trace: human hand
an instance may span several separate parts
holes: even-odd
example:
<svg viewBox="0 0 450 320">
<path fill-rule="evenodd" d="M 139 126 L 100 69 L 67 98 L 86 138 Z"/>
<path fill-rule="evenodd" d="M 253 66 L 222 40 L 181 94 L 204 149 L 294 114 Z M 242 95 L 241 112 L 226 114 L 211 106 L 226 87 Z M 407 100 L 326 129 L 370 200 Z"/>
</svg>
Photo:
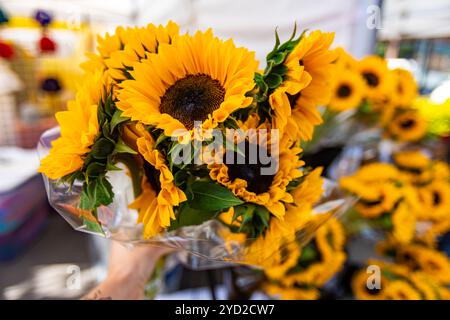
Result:
<svg viewBox="0 0 450 320">
<path fill-rule="evenodd" d="M 109 266 L 108 270 L 108 274 L 105 280 L 87 294 L 83 299 L 91 299 L 98 300 L 107 299 L 130 300 L 139 300 L 144 298 L 144 292 L 146 284 L 154 270 L 157 261 L 164 255 L 174 250 L 173 249 L 146 245 L 138 245 L 130 248 L 121 243 L 113 241 L 111 247 Z"/>
</svg>

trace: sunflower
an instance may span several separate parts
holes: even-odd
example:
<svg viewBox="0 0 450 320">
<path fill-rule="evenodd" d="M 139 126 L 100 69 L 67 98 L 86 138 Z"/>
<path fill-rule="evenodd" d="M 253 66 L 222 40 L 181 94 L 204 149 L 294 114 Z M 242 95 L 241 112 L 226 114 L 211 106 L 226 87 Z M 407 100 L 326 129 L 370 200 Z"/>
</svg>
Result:
<svg viewBox="0 0 450 320">
<path fill-rule="evenodd" d="M 171 225 L 171 219 L 175 219 L 174 208 L 187 199 L 183 191 L 178 188 L 175 184 L 173 175 L 167 165 L 163 154 L 155 148 L 155 142 L 142 124 L 136 124 L 134 128 L 130 128 L 135 134 L 138 137 L 136 141 L 137 150 L 145 160 L 143 164 L 144 174 L 142 181 L 142 192 L 129 207 L 138 210 L 139 214 L 138 223 L 143 223 L 144 227 L 143 236 L 146 239 L 153 237 Z"/>
<path fill-rule="evenodd" d="M 338 112 L 357 108 L 361 103 L 364 97 L 365 91 L 365 85 L 363 80 L 358 73 L 353 72 L 349 71 L 342 71 L 336 78 L 333 88 L 333 95 L 330 102 L 329 107 L 332 110 Z"/>
<path fill-rule="evenodd" d="M 364 270 L 360 270 L 354 275 L 352 279 L 351 284 L 352 291 L 357 300 L 378 300 L 382 299 L 383 294 L 385 290 L 385 288 L 388 283 L 388 279 L 381 274 L 380 288 L 370 288 L 373 286 L 369 286 L 368 279 L 369 281 L 369 274 Z"/>
<path fill-rule="evenodd" d="M 129 39 L 133 38 L 137 28 L 129 28 L 117 27 L 113 34 L 106 33 L 104 37 L 98 36 L 97 39 L 98 44 L 97 47 L 98 54 L 92 53 L 88 53 L 87 56 L 88 60 L 80 65 L 82 69 L 88 72 L 94 72 L 98 70 L 103 71 L 107 68 L 105 60 L 109 59 L 113 53 L 121 50 L 125 45 Z"/>
<path fill-rule="evenodd" d="M 107 94 L 110 87 L 110 79 L 105 73 L 98 71 L 92 73 L 87 73 L 84 79 L 83 84 L 78 90 L 74 101 L 69 101 L 66 111 L 58 112 L 55 116 L 60 127 L 60 137 L 52 143 L 49 155 L 42 159 L 39 171 L 51 179 L 59 179 L 82 168 L 87 153 L 91 150 L 99 131 L 99 125 L 97 117 L 97 113 L 98 105 Z"/>
<path fill-rule="evenodd" d="M 391 73 L 395 80 L 396 85 L 394 89 L 396 92 L 396 102 L 398 106 L 403 107 L 409 107 L 412 103 L 414 99 L 417 95 L 417 85 L 413 76 L 410 72 L 404 69 L 397 68 L 391 71 Z"/>
<path fill-rule="evenodd" d="M 287 187 L 290 182 L 302 176 L 302 172 L 298 169 L 305 164 L 299 159 L 300 148 L 296 148 L 281 150 L 278 157 L 278 170 L 272 174 L 265 174 L 261 171 L 270 165 L 263 165 L 258 158 L 256 163 L 251 163 L 252 157 L 250 152 L 260 155 L 262 146 L 250 143 L 246 140 L 245 147 L 245 163 L 239 163 L 234 155 L 231 164 L 227 164 L 227 155 L 224 156 L 224 163 L 213 163 L 208 166 L 210 176 L 212 180 L 216 181 L 230 190 L 237 196 L 245 201 L 265 206 L 275 217 L 282 218 L 285 214 L 285 203 L 292 203 L 294 200 L 291 194 L 287 192 Z M 269 155 L 272 159 L 271 163 L 273 164 L 277 155 Z"/>
<path fill-rule="evenodd" d="M 164 44 L 170 44 L 175 36 L 179 35 L 179 26 L 170 20 L 166 26 L 161 25 L 157 26 L 149 23 L 146 27 L 134 28 L 129 33 L 126 43 L 124 42 L 121 50 L 115 50 L 105 59 L 105 63 L 112 78 L 117 81 L 122 81 L 128 79 L 135 63 L 143 59 L 148 55 L 153 53 L 157 53 L 159 45 Z"/>
<path fill-rule="evenodd" d="M 384 213 L 388 213 L 393 209 L 400 199 L 402 195 L 398 188 L 396 188 L 392 183 L 386 182 L 388 183 L 378 183 L 374 185 L 366 186 L 366 190 L 363 192 L 370 192 L 370 197 L 368 198 L 361 197 L 355 205 L 355 209 L 361 216 L 369 218 L 373 218 L 378 217 Z"/>
<path fill-rule="evenodd" d="M 419 195 L 425 209 L 420 212 L 419 217 L 420 219 L 429 220 L 435 221 L 448 218 L 450 215 L 450 186 L 448 182 L 444 181 L 435 180 L 430 184 L 426 186 L 419 189 Z"/>
<path fill-rule="evenodd" d="M 386 300 L 420 300 L 421 296 L 419 292 L 406 280 L 395 280 L 390 282 L 384 291 L 382 297 Z"/>
<path fill-rule="evenodd" d="M 365 81 L 366 85 L 366 93 L 368 98 L 371 99 L 379 97 L 389 91 L 391 83 L 392 82 L 390 76 L 386 61 L 378 56 L 368 56 L 358 62 L 358 70 L 361 75 Z"/>
<path fill-rule="evenodd" d="M 119 101 L 117 107 L 123 111 L 122 115 L 163 130 L 166 136 L 185 136 L 188 131 L 192 136 L 195 122 L 201 122 L 200 132 L 207 129 L 212 129 L 227 119 L 230 114 L 240 108 L 250 106 L 252 99 L 245 95 L 254 87 L 253 79 L 257 66 L 257 62 L 254 58 L 254 54 L 243 48 L 237 48 L 231 40 L 224 42 L 213 36 L 209 29 L 206 33 L 198 32 L 193 36 L 187 35 L 175 37 L 170 44 L 159 44 L 157 55 L 150 55 L 134 65 L 134 70 L 129 72 L 134 79 L 122 81 L 122 89 L 119 93 Z"/>
<path fill-rule="evenodd" d="M 397 249 L 397 260 L 407 265 L 414 270 L 419 270 L 431 276 L 441 283 L 446 284 L 450 284 L 450 261 L 446 254 L 436 250 L 415 244 L 404 246 L 399 246 Z"/>
<path fill-rule="evenodd" d="M 388 133 L 396 139 L 400 141 L 416 141 L 424 137 L 426 133 L 427 129 L 427 124 L 425 119 L 420 116 L 417 112 L 413 111 L 406 111 L 394 117 L 391 123 L 388 127 Z"/>
<path fill-rule="evenodd" d="M 334 74 L 334 62 L 338 54 L 333 50 L 329 50 L 334 38 L 334 33 L 323 33 L 320 31 L 315 31 L 306 36 L 302 37 L 297 45 L 287 58 L 284 65 L 290 70 L 296 70 L 298 81 L 295 90 L 275 91 L 269 99 L 272 109 L 275 110 L 275 115 L 280 114 L 283 119 L 278 121 L 283 127 L 275 127 L 289 135 L 292 140 L 310 140 L 315 126 L 322 123 L 322 118 L 316 106 L 328 104 L 332 94 L 331 90 Z M 302 75 L 303 70 L 308 75 Z M 290 66 L 296 66 L 296 69 Z M 301 68 L 297 68 L 299 64 Z"/>
</svg>

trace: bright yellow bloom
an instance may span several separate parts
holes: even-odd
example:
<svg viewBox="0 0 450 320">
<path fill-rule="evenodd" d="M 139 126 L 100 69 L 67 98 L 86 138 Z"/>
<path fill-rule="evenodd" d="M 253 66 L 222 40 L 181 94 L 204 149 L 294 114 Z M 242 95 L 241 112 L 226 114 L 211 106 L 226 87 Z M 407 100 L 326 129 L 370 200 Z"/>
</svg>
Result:
<svg viewBox="0 0 450 320">
<path fill-rule="evenodd" d="M 193 137 L 194 121 L 200 122 L 200 131 L 212 129 L 227 119 L 230 114 L 240 108 L 246 107 L 251 104 L 252 99 L 245 95 L 254 87 L 253 77 L 257 67 L 257 62 L 254 58 L 254 54 L 243 48 L 237 48 L 230 39 L 224 42 L 213 36 L 210 30 L 204 33 L 198 31 L 194 36 L 186 35 L 175 37 L 170 44 L 159 44 L 157 55 L 151 55 L 134 65 L 134 70 L 129 72 L 134 79 L 123 81 L 117 106 L 123 111 L 123 116 L 129 117 L 133 120 L 162 129 L 167 136 L 186 137 L 187 132 Z"/>
<path fill-rule="evenodd" d="M 390 86 L 392 82 L 390 76 L 389 70 L 386 62 L 384 59 L 377 56 L 368 56 L 358 62 L 358 69 L 360 73 L 366 82 L 367 95 L 369 99 L 373 99 L 378 97 L 386 93 L 390 90 Z"/>
<path fill-rule="evenodd" d="M 134 64 L 145 58 L 150 54 L 157 53 L 160 44 L 170 44 L 175 36 L 179 35 L 179 28 L 177 24 L 171 21 L 170 20 L 166 26 L 150 24 L 144 27 L 136 28 L 132 28 L 133 32 L 129 32 L 128 36 L 121 50 L 117 50 L 111 53 L 105 63 L 112 78 L 117 81 L 122 81 L 128 79 L 130 70 L 132 70 Z"/>
<path fill-rule="evenodd" d="M 398 68 L 391 71 L 392 76 L 393 75 L 395 86 L 394 90 L 396 90 L 396 102 L 397 106 L 402 107 L 410 107 L 412 104 L 418 93 L 417 89 L 417 85 L 413 76 L 409 71 L 402 69 Z"/>
<path fill-rule="evenodd" d="M 388 127 L 388 134 L 394 138 L 400 141 L 415 141 L 419 140 L 425 136 L 427 129 L 427 123 L 425 119 L 420 116 L 417 112 L 413 111 L 408 111 L 400 114 L 394 117 L 391 123 Z"/>
<path fill-rule="evenodd" d="M 131 128 L 139 138 L 136 141 L 138 152 L 142 155 L 145 160 L 143 167 L 145 175 L 142 181 L 142 192 L 129 207 L 138 210 L 139 214 L 138 223 L 143 223 L 144 226 L 143 237 L 147 239 L 153 237 L 171 225 L 171 219 L 175 219 L 174 207 L 178 206 L 182 202 L 187 200 L 184 192 L 175 185 L 173 175 L 167 165 L 164 157 L 155 147 L 155 143 L 153 139 L 142 124 L 137 124 L 135 128 Z"/>
<path fill-rule="evenodd" d="M 51 179 L 59 179 L 82 168 L 86 154 L 90 151 L 99 131 L 99 126 L 97 116 L 98 105 L 107 94 L 110 87 L 110 81 L 108 76 L 102 72 L 98 71 L 86 74 L 83 82 L 77 92 L 75 100 L 68 103 L 67 110 L 56 113 L 56 118 L 60 127 L 61 133 L 60 137 L 56 140 L 52 142 L 52 147 L 48 156 L 42 159 L 39 171 Z"/>
<path fill-rule="evenodd" d="M 271 106 L 275 111 L 275 115 L 279 115 L 281 119 L 275 119 L 274 126 L 281 130 L 280 137 L 285 131 L 293 141 L 300 140 L 310 140 L 315 126 L 323 122 L 317 107 L 320 105 L 325 105 L 329 102 L 331 95 L 331 87 L 333 80 L 335 67 L 333 63 L 336 59 L 337 53 L 329 49 L 334 39 L 334 34 L 330 33 L 323 33 L 320 31 L 313 31 L 308 36 L 304 36 L 287 58 L 285 64 L 289 70 L 295 70 L 293 78 L 296 80 L 291 82 L 296 85 L 289 86 L 292 90 L 279 89 L 275 91 L 271 96 L 269 100 Z M 296 69 L 292 66 L 299 66 L 303 68 Z M 309 76 L 303 75 L 304 70 Z"/>
<path fill-rule="evenodd" d="M 419 218 L 423 220 L 427 220 L 436 221 L 444 219 L 450 219 L 450 185 L 448 181 L 439 180 L 435 180 L 430 184 L 426 186 L 419 189 L 420 199 L 423 205 L 423 210 L 419 213 Z"/>
<path fill-rule="evenodd" d="M 224 163 L 213 163 L 208 166 L 211 179 L 230 189 L 236 196 L 246 201 L 264 206 L 275 216 L 282 219 L 285 214 L 285 203 L 292 203 L 294 200 L 291 194 L 286 191 L 288 184 L 293 180 L 303 176 L 299 168 L 305 164 L 299 158 L 300 148 L 289 149 L 281 150 L 278 159 L 278 171 L 273 175 L 262 175 L 261 170 L 262 166 L 257 164 L 234 164 L 228 165 Z M 249 149 L 251 144 L 245 149 Z M 276 158 L 271 155 L 273 160 Z"/>
<path fill-rule="evenodd" d="M 334 82 L 332 91 L 333 93 L 329 106 L 330 109 L 338 112 L 357 108 L 361 103 L 364 97 L 365 93 L 365 85 L 364 81 L 358 73 L 347 70 L 340 70 L 336 76 L 336 78 Z"/>
</svg>

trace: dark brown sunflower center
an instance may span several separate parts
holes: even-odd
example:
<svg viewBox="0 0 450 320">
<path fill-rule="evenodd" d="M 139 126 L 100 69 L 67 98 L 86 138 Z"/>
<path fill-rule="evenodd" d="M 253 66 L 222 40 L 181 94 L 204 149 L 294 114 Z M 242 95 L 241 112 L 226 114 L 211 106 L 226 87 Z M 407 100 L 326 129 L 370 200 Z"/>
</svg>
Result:
<svg viewBox="0 0 450 320">
<path fill-rule="evenodd" d="M 441 196 L 438 191 L 437 193 L 436 191 L 434 192 L 433 193 L 433 204 L 434 206 L 438 206 L 440 205 L 442 201 Z"/>
<path fill-rule="evenodd" d="M 379 83 L 379 79 L 377 75 L 371 72 L 365 72 L 362 74 L 367 83 L 370 87 L 377 87 Z"/>
<path fill-rule="evenodd" d="M 260 155 L 268 155 L 264 147 L 246 142 L 245 145 L 245 150 L 241 150 L 240 158 L 237 153 L 233 151 L 233 160 L 230 162 L 225 154 L 223 161 L 227 165 L 230 181 L 233 181 L 238 178 L 247 181 L 247 190 L 259 194 L 263 193 L 268 191 L 273 181 L 275 175 L 268 175 L 262 174 L 261 168 L 268 168 L 272 165 L 270 163 L 266 164 L 261 161 Z M 276 161 L 276 158 L 271 157 L 270 161 Z M 245 155 L 244 159 L 241 158 Z"/>
<path fill-rule="evenodd" d="M 194 127 L 194 121 L 203 121 L 215 110 L 219 108 L 225 97 L 225 90 L 218 80 L 212 79 L 210 76 L 203 74 L 197 75 L 189 75 L 177 81 L 167 89 L 164 95 L 161 99 L 160 112 L 169 114 L 174 118 L 178 120 L 189 130 Z"/>
<path fill-rule="evenodd" d="M 415 121 L 414 119 L 407 119 L 403 120 L 400 124 L 401 127 L 405 129 L 408 129 L 414 126 L 416 122 Z"/>
<path fill-rule="evenodd" d="M 144 163 L 144 172 L 147 179 L 153 190 L 158 194 L 161 190 L 160 175 L 160 171 L 154 168 L 151 164 L 146 161 Z"/>
<path fill-rule="evenodd" d="M 351 94 L 351 87 L 345 84 L 341 85 L 340 85 L 337 91 L 337 95 L 341 98 L 345 98 L 350 96 Z"/>
</svg>

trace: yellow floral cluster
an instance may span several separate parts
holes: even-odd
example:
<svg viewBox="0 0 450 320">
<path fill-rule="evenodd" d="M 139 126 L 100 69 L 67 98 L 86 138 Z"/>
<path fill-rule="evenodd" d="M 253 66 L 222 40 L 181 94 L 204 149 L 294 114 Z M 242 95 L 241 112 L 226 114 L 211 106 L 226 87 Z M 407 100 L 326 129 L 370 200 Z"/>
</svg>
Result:
<svg viewBox="0 0 450 320">
<path fill-rule="evenodd" d="M 426 120 L 413 105 L 418 93 L 417 85 L 413 76 L 409 71 L 398 68 L 389 70 L 386 59 L 376 56 L 368 56 L 360 60 L 355 59 L 339 47 L 336 65 L 338 70 L 333 85 L 333 95 L 327 109 L 333 112 L 341 112 L 347 110 L 356 110 L 361 121 L 383 127 L 385 136 L 401 141 L 416 141 L 424 137 L 428 128 L 428 124 Z"/>
<path fill-rule="evenodd" d="M 450 184 L 449 165 L 441 161 L 432 160 L 421 150 L 408 150 L 394 153 L 391 163 L 373 163 L 362 166 L 353 176 L 341 178 L 341 187 L 359 197 L 354 209 L 360 219 L 368 222 L 371 227 L 379 228 L 385 231 L 386 239 L 378 243 L 376 249 L 378 254 L 392 260 L 394 265 L 378 261 L 374 262 L 368 261 L 368 265 L 378 265 L 381 269 L 381 287 L 374 287 L 372 282 L 375 276 L 362 270 L 354 277 L 352 286 L 355 296 L 360 299 L 448 299 L 449 291 L 445 288 L 450 282 L 450 260 L 446 254 L 439 251 L 437 247 L 439 237 L 450 231 Z"/>
<path fill-rule="evenodd" d="M 430 274 L 419 269 L 413 269 L 404 264 L 390 263 L 379 260 L 371 260 L 366 263 L 370 268 L 359 270 L 352 280 L 351 287 L 356 298 L 362 300 L 446 300 L 450 299 L 450 292 L 445 283 L 438 280 Z"/>
<path fill-rule="evenodd" d="M 441 161 L 434 161 L 421 151 L 417 150 L 407 150 L 393 154 L 393 163 L 371 163 L 363 166 L 352 176 L 341 178 L 340 183 L 342 188 L 356 195 L 359 199 L 354 209 L 362 218 L 370 220 L 375 225 L 384 229 L 395 239 L 401 243 L 409 243 L 415 238 L 419 237 L 431 244 L 437 236 L 445 232 L 450 220 L 450 183 L 449 166 Z M 425 226 L 420 231 L 416 230 L 418 222 Z"/>
</svg>

